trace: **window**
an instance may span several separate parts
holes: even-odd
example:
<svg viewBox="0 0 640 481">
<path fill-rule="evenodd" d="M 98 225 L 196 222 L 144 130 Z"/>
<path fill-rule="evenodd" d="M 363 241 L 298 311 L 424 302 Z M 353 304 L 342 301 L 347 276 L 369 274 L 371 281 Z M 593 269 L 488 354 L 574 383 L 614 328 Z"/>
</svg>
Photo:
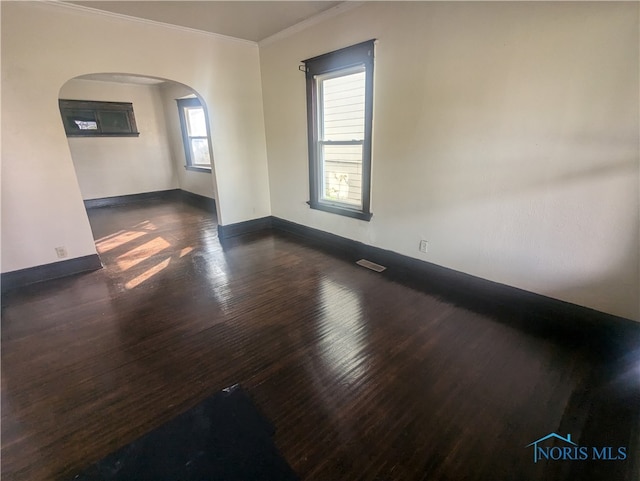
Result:
<svg viewBox="0 0 640 481">
<path fill-rule="evenodd" d="M 132 103 L 118 102 L 84 101 L 59 99 L 59 106 L 67 137 L 100 136 L 138 136 Z"/>
<path fill-rule="evenodd" d="M 177 99 L 185 152 L 186 164 L 185 168 L 188 170 L 210 172 L 211 170 L 211 160 L 208 131 L 205 112 L 198 98 Z"/>
<path fill-rule="evenodd" d="M 306 73 L 310 188 L 309 207 L 369 221 L 372 215 L 370 211 L 371 147 L 373 93 L 374 39 L 304 61 Z"/>
</svg>

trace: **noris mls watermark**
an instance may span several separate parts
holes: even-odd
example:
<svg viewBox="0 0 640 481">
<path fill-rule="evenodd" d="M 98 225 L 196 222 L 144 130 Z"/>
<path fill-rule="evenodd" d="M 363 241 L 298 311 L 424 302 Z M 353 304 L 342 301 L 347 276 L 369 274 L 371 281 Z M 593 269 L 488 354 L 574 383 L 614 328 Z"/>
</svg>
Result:
<svg viewBox="0 0 640 481">
<path fill-rule="evenodd" d="M 617 447 L 609 446 L 580 446 L 571 440 L 571 434 L 563 437 L 555 433 L 551 433 L 529 444 L 525 447 L 533 447 L 533 460 L 535 464 L 540 460 L 573 460 L 577 461 L 592 460 L 604 460 L 608 461 L 625 460 L 627 457 L 627 447 L 621 446 Z M 555 439 L 561 441 L 562 446 L 544 446 L 545 442 Z"/>
</svg>

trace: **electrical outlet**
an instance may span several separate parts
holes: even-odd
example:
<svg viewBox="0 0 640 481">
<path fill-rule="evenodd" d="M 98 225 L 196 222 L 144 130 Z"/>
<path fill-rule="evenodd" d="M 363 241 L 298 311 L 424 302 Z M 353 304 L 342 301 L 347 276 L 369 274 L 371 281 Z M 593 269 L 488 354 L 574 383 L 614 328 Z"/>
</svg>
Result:
<svg viewBox="0 0 640 481">
<path fill-rule="evenodd" d="M 60 246 L 55 248 L 56 253 L 58 258 L 66 258 L 68 254 L 67 253 L 66 247 L 62 246 Z"/>
<path fill-rule="evenodd" d="M 428 242 L 425 240 L 421 240 L 419 246 L 419 251 L 425 253 L 429 252 L 428 251 Z"/>
</svg>

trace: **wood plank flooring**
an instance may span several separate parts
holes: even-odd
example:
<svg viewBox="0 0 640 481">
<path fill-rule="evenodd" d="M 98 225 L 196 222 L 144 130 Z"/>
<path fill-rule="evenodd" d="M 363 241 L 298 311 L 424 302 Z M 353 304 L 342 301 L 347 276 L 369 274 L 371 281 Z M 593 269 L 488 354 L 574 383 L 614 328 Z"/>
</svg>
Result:
<svg viewBox="0 0 640 481">
<path fill-rule="evenodd" d="M 313 247 L 292 236 L 268 232 L 229 239 L 222 247 L 217 238 L 215 217 L 201 209 L 183 203 L 151 201 L 118 207 L 93 209 L 89 216 L 104 270 L 34 285 L 9 293 L 2 298 L 2 480 L 62 480 L 229 385 L 241 383 L 277 429 L 275 440 L 284 457 L 303 480 L 640 480 L 640 349 L 633 331 L 611 334 L 611 339 L 622 336 L 628 341 L 612 348 L 558 334 L 551 327 L 535 328 L 536 317 L 483 308 L 429 293 L 416 285 L 359 267 L 350 260 Z M 526 445 L 551 432 L 570 435 L 582 446 L 627 446 L 628 459 L 615 461 L 533 461 L 533 450 Z"/>
</svg>

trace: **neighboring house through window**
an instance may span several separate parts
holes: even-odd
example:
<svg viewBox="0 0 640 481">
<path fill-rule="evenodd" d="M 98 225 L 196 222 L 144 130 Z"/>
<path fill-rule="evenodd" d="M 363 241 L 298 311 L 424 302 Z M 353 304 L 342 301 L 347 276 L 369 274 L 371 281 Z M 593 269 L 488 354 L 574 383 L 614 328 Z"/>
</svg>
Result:
<svg viewBox="0 0 640 481">
<path fill-rule="evenodd" d="M 368 221 L 372 215 L 370 209 L 371 149 L 373 92 L 374 40 L 365 42 L 304 61 L 306 73 L 310 187 L 309 207 Z"/>
<path fill-rule="evenodd" d="M 177 100 L 185 151 L 186 164 L 185 168 L 189 170 L 211 172 L 211 159 L 208 130 L 204 109 L 198 98 L 186 98 Z"/>
</svg>

